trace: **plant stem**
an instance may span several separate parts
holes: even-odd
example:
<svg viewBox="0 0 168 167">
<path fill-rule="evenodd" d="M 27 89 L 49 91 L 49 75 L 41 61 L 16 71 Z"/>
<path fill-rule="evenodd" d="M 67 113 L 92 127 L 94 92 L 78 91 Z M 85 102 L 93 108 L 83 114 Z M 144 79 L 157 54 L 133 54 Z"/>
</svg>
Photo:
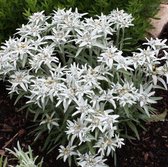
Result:
<svg viewBox="0 0 168 167">
<path fill-rule="evenodd" d="M 126 29 L 122 28 L 122 34 L 120 43 L 120 47 L 119 47 L 121 51 L 123 48 L 124 42 L 125 30 Z"/>
<path fill-rule="evenodd" d="M 119 41 L 120 33 L 120 29 L 118 29 L 116 35 L 116 46 L 118 49 L 119 45 Z"/>
<path fill-rule="evenodd" d="M 89 62 L 92 67 L 93 64 L 93 59 L 92 50 L 93 49 L 89 48 Z"/>
<path fill-rule="evenodd" d="M 61 53 L 60 57 L 64 67 L 66 64 L 65 55 L 64 48 L 59 45 L 58 47 L 59 47 Z"/>
</svg>

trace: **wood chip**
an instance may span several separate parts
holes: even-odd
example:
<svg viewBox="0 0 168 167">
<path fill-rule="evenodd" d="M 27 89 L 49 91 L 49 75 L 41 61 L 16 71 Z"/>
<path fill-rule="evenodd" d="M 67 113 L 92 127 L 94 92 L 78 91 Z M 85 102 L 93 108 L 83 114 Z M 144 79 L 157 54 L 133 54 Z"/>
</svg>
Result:
<svg viewBox="0 0 168 167">
<path fill-rule="evenodd" d="M 0 150 L 0 156 L 4 156 L 5 155 L 5 151 L 1 149 Z"/>
</svg>

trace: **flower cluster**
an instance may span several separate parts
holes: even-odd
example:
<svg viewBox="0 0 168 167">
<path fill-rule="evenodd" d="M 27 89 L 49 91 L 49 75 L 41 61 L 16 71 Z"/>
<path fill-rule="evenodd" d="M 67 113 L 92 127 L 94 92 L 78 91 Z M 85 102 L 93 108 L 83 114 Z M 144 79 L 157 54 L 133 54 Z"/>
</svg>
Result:
<svg viewBox="0 0 168 167">
<path fill-rule="evenodd" d="M 21 27 L 16 34 L 16 38 L 11 38 L 1 46 L 0 57 L 0 73 L 3 78 L 7 78 L 11 85 L 8 89 L 10 94 L 16 93 L 20 96 L 26 97 L 29 109 L 37 114 L 40 119 L 39 127 L 43 127 L 43 131 L 47 130 L 51 133 L 66 135 L 66 139 L 62 141 L 63 145 L 67 140 L 69 144 L 60 146 L 58 158 L 63 157 L 64 162 L 68 159 L 69 163 L 72 156 L 76 157 L 78 166 L 85 167 L 101 167 L 106 166 L 104 157 L 109 155 L 124 144 L 124 139 L 120 137 L 119 128 L 121 119 L 129 120 L 132 110 L 151 116 L 150 115 L 151 104 L 156 103 L 154 88 L 163 88 L 167 89 L 168 77 L 168 56 L 166 51 L 163 51 L 165 56 L 159 57 L 160 50 L 166 48 L 165 42 L 158 39 L 153 39 L 149 40 L 144 44 L 146 47 L 130 54 L 130 56 L 125 56 L 121 49 L 122 44 L 119 49 L 115 43 L 120 39 L 112 38 L 115 33 L 120 38 L 119 28 L 123 30 L 133 25 L 132 22 L 133 19 L 131 15 L 119 10 L 112 11 L 109 15 L 103 15 L 92 18 L 84 18 L 85 14 L 79 14 L 77 8 L 74 13 L 72 10 L 58 9 L 49 17 L 44 15 L 44 12 L 36 13 L 30 16 L 28 24 Z M 166 77 L 167 81 L 163 78 Z M 137 118 L 131 118 L 132 120 Z"/>
</svg>

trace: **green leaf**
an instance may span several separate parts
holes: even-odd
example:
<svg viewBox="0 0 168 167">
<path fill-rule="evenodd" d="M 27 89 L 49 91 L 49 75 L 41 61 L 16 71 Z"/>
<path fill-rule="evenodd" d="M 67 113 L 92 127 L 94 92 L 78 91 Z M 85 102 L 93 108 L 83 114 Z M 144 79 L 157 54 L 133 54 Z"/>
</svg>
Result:
<svg viewBox="0 0 168 167">
<path fill-rule="evenodd" d="M 165 119 L 167 115 L 168 110 L 166 110 L 160 114 L 154 114 L 150 116 L 151 117 L 147 119 L 148 122 L 152 122 L 165 121 Z"/>
<path fill-rule="evenodd" d="M 26 92 L 23 92 L 19 94 L 16 99 L 14 103 L 15 106 L 19 100 L 23 97 L 24 97 L 25 93 Z"/>
<path fill-rule="evenodd" d="M 134 124 L 130 121 L 128 122 L 127 123 L 127 124 L 130 128 L 135 134 L 138 140 L 140 139 L 138 131 L 136 125 Z"/>
</svg>

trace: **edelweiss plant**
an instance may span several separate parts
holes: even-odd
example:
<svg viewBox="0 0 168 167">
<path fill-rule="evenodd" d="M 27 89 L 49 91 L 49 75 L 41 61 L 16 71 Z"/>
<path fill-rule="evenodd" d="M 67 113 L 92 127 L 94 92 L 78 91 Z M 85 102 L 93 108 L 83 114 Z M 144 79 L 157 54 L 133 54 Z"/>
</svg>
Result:
<svg viewBox="0 0 168 167">
<path fill-rule="evenodd" d="M 6 150 L 8 150 L 10 154 L 12 154 L 17 158 L 18 162 L 19 163 L 15 166 L 18 167 L 42 167 L 43 160 L 41 160 L 37 165 L 37 161 L 36 163 L 38 156 L 34 157 L 32 153 L 32 150 L 30 146 L 28 146 L 28 151 L 24 152 L 21 147 L 18 141 L 17 143 L 17 148 L 14 148 L 14 151 L 9 149 Z M 8 165 L 11 167 L 14 167 L 10 165 Z"/>
<path fill-rule="evenodd" d="M 10 95 L 17 94 L 18 96 L 17 100 L 22 97 L 26 97 L 28 110 L 35 113 L 35 121 L 39 123 L 39 127 L 35 130 L 37 137 L 48 130 L 49 134 L 45 144 L 45 148 L 52 147 L 52 149 L 59 144 L 60 145 L 58 158 L 62 158 L 71 165 L 71 161 L 75 158 L 76 165 L 83 167 L 100 167 L 105 166 L 106 157 L 113 153 L 124 144 L 124 129 L 127 125 L 137 134 L 136 126 L 142 119 L 146 119 L 153 111 L 151 104 L 155 103 L 160 98 L 154 97 L 156 88 L 167 89 L 168 77 L 168 58 L 167 51 L 161 58 L 159 55 L 160 51 L 167 47 L 164 40 L 154 39 L 147 40 L 144 47 L 135 52 L 126 55 L 121 51 L 124 44 L 124 30 L 132 25 L 133 27 L 131 14 L 127 14 L 122 10 L 115 10 L 107 15 L 96 16 L 93 18 L 84 17 L 87 13 L 79 14 L 77 8 L 73 13 L 72 10 L 59 9 L 50 16 L 45 16 L 43 11 L 34 14 L 30 16 L 28 24 L 22 26 L 14 36 L 7 41 L 1 46 L 0 57 L 0 73 L 2 78 L 10 82 L 8 89 Z"/>
</svg>

